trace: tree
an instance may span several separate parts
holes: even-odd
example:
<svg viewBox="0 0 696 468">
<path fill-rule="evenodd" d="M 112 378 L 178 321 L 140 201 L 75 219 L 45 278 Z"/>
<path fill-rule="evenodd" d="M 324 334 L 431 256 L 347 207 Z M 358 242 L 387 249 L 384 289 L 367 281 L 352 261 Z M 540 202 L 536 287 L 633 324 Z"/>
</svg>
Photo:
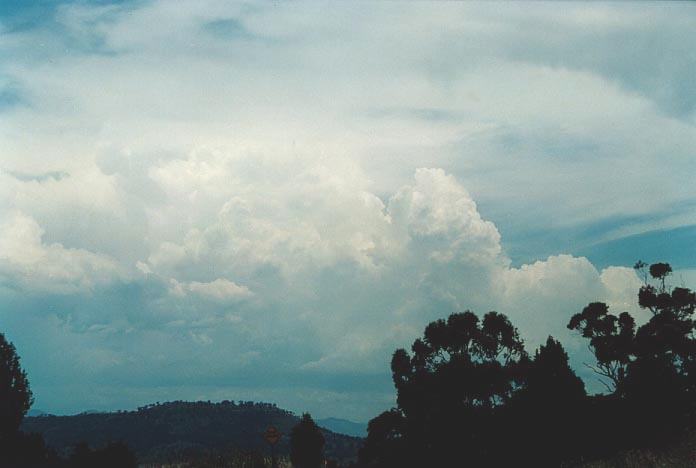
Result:
<svg viewBox="0 0 696 468">
<path fill-rule="evenodd" d="M 413 357 L 402 349 L 395 351 L 392 361 L 393 379 L 398 392 L 398 403 L 405 413 L 417 410 L 415 403 L 423 403 L 419 398 L 422 389 L 447 392 L 464 406 L 491 408 L 503 403 L 510 397 L 513 386 L 511 369 L 518 360 L 526 354 L 518 332 L 504 315 L 493 312 L 487 313 L 482 321 L 471 311 L 451 314 L 447 321 L 438 320 L 429 324 L 424 331 L 424 339 L 417 339 L 412 346 Z"/>
<path fill-rule="evenodd" d="M 605 303 L 593 302 L 571 318 L 567 326 L 587 339 L 597 364 L 587 366 L 600 375 L 609 393 L 587 397 L 583 382 L 570 367 L 568 356 L 559 341 L 549 337 L 530 360 L 516 329 L 504 315 L 491 311 L 481 320 L 471 312 L 453 314 L 446 320 L 435 320 L 425 328 L 423 337 L 415 340 L 410 351 L 396 349 L 391 360 L 392 378 L 397 391 L 397 407 L 370 420 L 367 439 L 359 457 L 360 466 L 373 468 L 439 466 L 530 466 L 553 467 L 569 461 L 610 456 L 623 449 L 654 445 L 696 427 L 696 293 L 684 287 L 671 288 L 667 280 L 673 269 L 668 263 L 647 264 L 638 261 L 635 268 L 645 281 L 638 293 L 639 305 L 651 311 L 653 316 L 638 328 L 635 319 L 626 311 L 614 316 Z"/>
<path fill-rule="evenodd" d="M 684 287 L 671 288 L 666 282 L 673 269 L 668 263 L 647 264 L 639 260 L 634 267 L 645 283 L 638 292 L 639 306 L 653 313 L 648 321 L 636 329 L 635 319 L 625 311 L 618 316 L 610 314 L 605 303 L 592 303 L 571 318 L 568 327 L 581 332 L 583 336 L 590 339 L 590 346 L 598 365 L 590 367 L 610 381 L 606 384 L 612 398 L 601 404 L 607 414 L 620 419 L 620 424 L 607 420 L 603 426 L 613 424 L 617 432 L 624 435 L 626 443 L 639 446 L 664 440 L 696 425 L 696 322 L 693 317 L 696 307 L 696 293 Z"/>
<path fill-rule="evenodd" d="M 448 319 L 434 321 L 425 328 L 423 338 L 415 340 L 410 353 L 403 349 L 395 350 L 391 364 L 393 379 L 397 392 L 397 408 L 374 419 L 368 428 L 368 442 L 363 459 L 369 458 L 370 452 L 376 457 L 385 457 L 395 452 L 394 446 L 401 446 L 403 460 L 383 460 L 374 466 L 444 466 L 464 455 L 473 465 L 496 464 L 502 454 L 495 446 L 498 436 L 499 409 L 509 402 L 520 383 L 519 371 L 527 356 L 517 330 L 504 315 L 494 312 L 487 313 L 482 320 L 470 311 L 450 315 Z"/>
<path fill-rule="evenodd" d="M 569 365 L 568 356 L 560 342 L 549 336 L 545 344 L 541 345 L 525 370 L 523 386 L 517 393 L 510 409 L 507 413 L 506 424 L 511 430 L 509 435 L 510 451 L 515 453 L 514 459 L 532 461 L 535 466 L 559 466 L 564 461 L 580 455 L 583 447 L 584 429 L 584 414 L 586 410 L 586 394 L 583 381 L 576 375 Z"/>
<path fill-rule="evenodd" d="M 536 352 L 528 374 L 524 393 L 530 397 L 546 404 L 562 405 L 580 400 L 586 396 L 583 382 L 570 367 L 568 356 L 560 342 L 549 336 L 546 342 Z"/>
<path fill-rule="evenodd" d="M 368 425 L 368 435 L 363 446 L 360 450 L 358 459 L 361 466 L 370 467 L 403 466 L 408 466 L 407 452 L 408 451 L 403 437 L 405 420 L 403 415 L 397 408 L 393 408 L 382 413 L 370 421 Z"/>
<path fill-rule="evenodd" d="M 304 413 L 299 423 L 291 430 L 290 439 L 290 456 L 292 464 L 296 468 L 319 468 L 323 462 L 323 449 L 325 442 L 324 437 L 309 413 Z"/>
<path fill-rule="evenodd" d="M 0 333 L 0 466 L 12 466 L 17 468 L 47 466 L 52 466 L 56 461 L 55 455 L 46 447 L 42 437 L 36 434 L 23 434 L 19 430 L 22 420 L 33 403 L 33 399 L 26 373 L 21 367 L 19 357 L 13 344 L 7 341 L 4 335 Z"/>
<path fill-rule="evenodd" d="M 6 441 L 17 433 L 22 420 L 33 403 L 33 399 L 26 373 L 20 366 L 20 359 L 13 344 L 7 341 L 4 335 L 0 333 L 0 441 Z"/>
<path fill-rule="evenodd" d="M 81 442 L 74 447 L 73 452 L 68 462 L 69 468 L 90 468 L 94 467 L 113 468 L 135 468 L 138 466 L 136 457 L 133 453 L 124 443 L 118 442 L 112 442 L 101 448 L 93 450 L 85 443 Z"/>
<path fill-rule="evenodd" d="M 643 442 L 653 440 L 667 440 L 673 435 L 693 426 L 696 422 L 696 402 L 694 398 L 696 391 L 696 322 L 693 316 L 696 309 L 696 293 L 685 287 L 669 287 L 666 279 L 673 273 L 669 263 L 657 263 L 649 266 L 650 281 L 644 271 L 646 265 L 639 261 L 635 268 L 643 273 L 644 283 L 639 292 L 639 305 L 652 313 L 652 317 L 636 331 L 634 343 L 633 359 L 629 365 L 627 375 L 622 391 L 628 400 L 633 414 L 637 414 L 641 424 L 635 423 L 631 427 L 645 427 L 634 435 L 636 439 Z"/>
<path fill-rule="evenodd" d="M 598 374 L 607 379 L 599 379 L 609 392 L 613 392 L 619 387 L 625 376 L 627 367 L 631 360 L 635 335 L 635 321 L 631 315 L 626 312 L 621 313 L 618 317 L 609 313 L 609 308 L 605 303 L 593 302 L 584 308 L 582 312 L 574 315 L 568 325 L 569 329 L 579 331 L 583 337 L 591 339 L 589 346 L 597 361 L 596 366 L 584 364 Z"/>
</svg>

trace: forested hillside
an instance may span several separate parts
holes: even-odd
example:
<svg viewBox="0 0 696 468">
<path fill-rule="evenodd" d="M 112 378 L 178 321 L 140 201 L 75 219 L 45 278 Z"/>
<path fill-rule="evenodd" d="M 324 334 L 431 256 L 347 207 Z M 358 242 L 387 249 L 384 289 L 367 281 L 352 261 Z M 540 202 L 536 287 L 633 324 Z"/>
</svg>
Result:
<svg viewBox="0 0 696 468">
<path fill-rule="evenodd" d="M 289 453 L 288 433 L 299 420 L 294 414 L 268 403 L 236 402 L 225 401 L 220 403 L 202 402 L 175 402 L 145 406 L 133 411 L 110 413 L 88 413 L 71 416 L 52 416 L 26 417 L 22 427 L 25 432 L 35 432 L 43 434 L 47 444 L 60 452 L 68 452 L 79 441 L 94 447 L 102 446 L 112 441 L 123 441 L 135 452 L 140 463 L 168 462 L 234 450 L 245 452 L 257 451 L 267 453 L 269 448 L 262 436 L 268 425 L 274 425 L 284 434 L 277 446 L 278 455 Z M 326 453 L 329 458 L 346 461 L 354 457 L 361 443 L 361 439 L 323 430 L 326 441 Z"/>
</svg>

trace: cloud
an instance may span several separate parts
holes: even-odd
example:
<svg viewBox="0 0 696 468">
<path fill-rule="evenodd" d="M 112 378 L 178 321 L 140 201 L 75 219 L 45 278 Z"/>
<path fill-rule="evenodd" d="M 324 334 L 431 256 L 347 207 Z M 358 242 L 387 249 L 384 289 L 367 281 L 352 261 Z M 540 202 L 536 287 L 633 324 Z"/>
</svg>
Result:
<svg viewBox="0 0 696 468">
<path fill-rule="evenodd" d="M 506 296 L 519 297 L 527 295 L 535 298 L 558 295 L 558 291 L 572 286 L 575 290 L 588 291 L 598 296 L 602 292 L 598 289 L 591 290 L 599 286 L 598 280 L 600 275 L 593 265 L 585 258 L 578 258 L 568 255 L 551 256 L 546 261 L 540 261 L 507 270 L 503 276 L 504 292 Z"/>
<path fill-rule="evenodd" d="M 608 267 L 601 272 L 601 280 L 606 292 L 606 301 L 610 308 L 617 314 L 624 311 L 631 312 L 633 316 L 637 319 L 639 324 L 646 321 L 650 318 L 651 314 L 647 310 L 637 307 L 636 296 L 637 292 L 643 284 L 636 273 L 632 268 L 622 267 Z"/>
<path fill-rule="evenodd" d="M 390 199 L 389 214 L 395 223 L 404 225 L 413 239 L 433 238 L 444 244 L 446 249 L 432 251 L 431 258 L 444 263 L 456 260 L 460 262 L 485 262 L 501 254 L 500 235 L 492 222 L 482 220 L 475 203 L 467 192 L 451 175 L 447 175 L 442 169 L 429 169 L 419 168 L 415 174 L 415 185 L 402 188 Z"/>
<path fill-rule="evenodd" d="M 429 321 L 459 310 L 497 310 L 511 316 L 532 350 L 550 333 L 563 340 L 576 364 L 587 358 L 584 343 L 565 328 L 568 319 L 590 301 L 605 300 L 615 309 L 642 313 L 634 301 L 639 281 L 631 269 L 578 255 L 596 243 L 651 229 L 682 226 L 694 220 L 694 93 L 685 86 L 695 67 L 683 47 L 695 38 L 682 6 L 650 11 L 628 5 L 580 4 L 560 13 L 541 4 L 523 8 L 453 3 L 370 6 L 355 4 L 252 5 L 204 2 L 144 2 L 109 5 L 63 3 L 20 28 L 0 17 L 0 87 L 1 114 L 0 125 L 0 258 L 0 312 L 12 335 L 23 345 L 40 404 L 91 408 L 90 395 L 103 395 L 101 403 L 130 401 L 103 387 L 138 380 L 145 388 L 131 388 L 133 398 L 162 399 L 229 392 L 279 396 L 295 409 L 361 411 L 364 420 L 393 402 L 387 362 L 395 347 L 408 346 Z M 91 391 L 76 397 L 52 370 L 61 368 Z M 208 383 L 191 391 L 191 381 Z"/>
<path fill-rule="evenodd" d="M 575 352 L 574 358 L 575 364 L 592 359 L 585 351 L 580 337 L 568 331 L 566 326 L 572 315 L 581 311 L 584 306 L 591 302 L 602 301 L 608 303 L 613 314 L 628 311 L 634 314 L 639 321 L 645 320 L 645 313 L 637 305 L 637 293 L 641 283 L 633 269 L 624 267 L 609 267 L 600 271 L 584 257 L 574 257 L 568 254 L 551 256 L 544 260 L 504 270 L 495 280 L 493 297 L 499 298 L 499 309 L 509 315 L 514 322 L 518 324 L 531 350 L 542 343 L 549 334 L 561 340 Z"/>
<path fill-rule="evenodd" d="M 233 282 L 223 278 L 219 278 L 215 280 L 207 283 L 194 281 L 186 283 L 181 283 L 174 279 L 170 280 L 171 285 L 170 292 L 176 296 L 183 297 L 189 294 L 198 295 L 202 297 L 220 301 L 238 301 L 249 297 L 253 295 L 251 291 L 245 286 L 241 286 Z"/>
<path fill-rule="evenodd" d="M 480 313 L 495 309 L 510 315 L 532 350 L 549 333 L 573 342 L 564 327 L 569 316 L 591 300 L 605 299 L 621 305 L 629 304 L 635 273 L 616 268 L 598 272 L 587 259 L 563 255 L 511 269 L 495 225 L 482 217 L 470 194 L 455 178 L 440 169 L 417 169 L 411 182 L 398 189 L 385 202 L 368 191 L 360 172 L 322 173 L 324 165 L 310 162 L 285 169 L 283 178 L 264 186 L 256 179 L 234 179 L 239 170 L 237 158 L 219 153 L 202 159 L 196 151 L 191 156 L 204 174 L 212 170 L 229 183 L 194 182 L 172 192 L 163 222 L 184 225 L 159 244 L 146 259 L 135 262 L 143 284 L 164 283 L 164 288 L 138 297 L 140 313 L 123 316 L 118 310 L 100 315 L 85 311 L 57 312 L 68 326 L 79 332 L 74 340 L 86 344 L 106 329 L 113 330 L 111 339 L 93 349 L 106 359 L 94 369 L 95 375 L 125 376 L 139 358 L 143 367 L 159 365 L 160 358 L 193 372 L 200 360 L 207 362 L 208 371 L 243 376 L 250 362 L 270 372 L 308 373 L 314 376 L 381 374 L 393 349 L 410 344 L 427 322 L 457 310 L 472 309 Z M 5 232 L 28 232 L 32 235 L 11 235 L 6 239 L 29 238 L 33 250 L 21 249 L 5 240 L 4 253 L 28 252 L 29 258 L 51 258 L 53 268 L 62 263 L 54 259 L 68 256 L 81 267 L 62 278 L 50 272 L 40 276 L 40 288 L 64 288 L 67 281 L 81 285 L 106 284 L 97 254 L 41 243 L 41 232 L 35 221 L 19 216 Z M 166 335 L 184 347 L 201 346 L 201 351 L 184 356 L 159 357 L 154 351 L 152 334 L 139 334 L 138 329 L 152 330 L 166 349 Z M 212 343 L 224 343 L 225 352 L 238 356 L 234 362 L 202 352 Z M 264 162 L 244 162 L 247 171 L 267 174 Z M 201 202 L 219 206 L 203 214 L 192 209 Z M 37 262 L 12 257 L 12 264 L 33 265 Z M 118 352 L 124 340 L 129 343 L 129 353 Z M 191 209 L 194 216 L 183 217 L 176 214 Z M 213 375 L 198 368 L 202 379 Z M 171 379 L 165 367 L 161 372 L 163 379 Z M 177 161 L 175 167 L 185 167 L 186 162 Z M 156 181 L 163 188 L 168 179 Z M 46 256 L 45 251 L 61 252 Z"/>
<path fill-rule="evenodd" d="M 19 288 L 22 293 L 38 293 L 45 292 L 65 294 L 71 294 L 90 291 L 97 287 L 125 278 L 124 270 L 111 258 L 82 249 L 69 249 L 58 243 L 45 244 L 42 239 L 44 232 L 34 219 L 18 211 L 6 216 L 0 227 L 0 274 L 6 287 Z"/>
</svg>

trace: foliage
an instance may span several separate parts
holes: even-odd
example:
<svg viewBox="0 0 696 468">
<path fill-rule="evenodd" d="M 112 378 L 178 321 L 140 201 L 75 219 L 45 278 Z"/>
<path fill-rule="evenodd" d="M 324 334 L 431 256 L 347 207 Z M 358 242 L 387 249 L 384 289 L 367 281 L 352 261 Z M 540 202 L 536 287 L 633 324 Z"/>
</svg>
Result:
<svg viewBox="0 0 696 468">
<path fill-rule="evenodd" d="M 423 337 L 414 342 L 410 353 L 402 349 L 395 350 L 391 364 L 393 380 L 397 391 L 397 407 L 374 418 L 369 424 L 368 436 L 358 458 L 363 467 L 394 467 L 451 466 L 464 460 L 471 466 L 531 466 L 556 467 L 580 460 L 592 460 L 616 455 L 619 451 L 662 444 L 693 428 L 696 421 L 696 322 L 693 317 L 696 306 L 696 294 L 687 288 L 669 286 L 668 279 L 673 269 L 666 263 L 647 264 L 639 261 L 634 267 L 645 283 L 637 293 L 640 306 L 651 311 L 652 317 L 640 327 L 627 311 L 614 316 L 605 303 L 593 302 L 571 318 L 567 326 L 587 339 L 597 362 L 588 366 L 599 375 L 608 393 L 587 397 L 583 382 L 570 367 L 567 354 L 560 343 L 551 336 L 530 359 L 516 330 L 504 315 L 492 312 L 480 319 L 471 312 L 453 314 L 446 320 L 433 321 L 425 329 Z"/>
<path fill-rule="evenodd" d="M 52 468 L 56 467 L 67 468 L 71 468 L 64 463 L 53 450 L 46 446 L 45 442 L 42 436 L 38 434 L 26 434 L 19 431 L 9 437 L 9 441 L 3 448 L 0 465 L 16 468 Z"/>
<path fill-rule="evenodd" d="M 696 340 L 694 334 L 696 323 L 692 317 L 696 308 L 696 294 L 687 288 L 680 287 L 670 288 L 666 280 L 673 270 L 668 263 L 647 264 L 639 260 L 634 267 L 644 282 L 638 293 L 638 304 L 652 313 L 651 319 L 636 329 L 635 321 L 629 313 L 623 312 L 618 317 L 610 314 L 606 304 L 597 302 L 589 305 L 580 313 L 571 318 L 568 327 L 581 332 L 583 337 L 589 338 L 591 348 L 597 361 L 595 371 L 612 382 L 607 386 L 613 395 L 614 415 L 621 421 L 618 425 L 625 446 L 639 446 L 668 439 L 692 427 L 696 416 L 696 403 L 693 396 L 696 392 Z"/>
<path fill-rule="evenodd" d="M 582 455 L 583 444 L 586 440 L 586 416 L 588 408 L 584 383 L 572 370 L 568 361 L 568 356 L 559 341 L 550 337 L 536 352 L 534 358 L 523 371 L 524 381 L 502 421 L 508 429 L 505 441 L 508 446 L 508 451 L 515 454 L 514 459 L 533 462 L 535 466 L 558 466 L 562 461 Z M 545 447 L 539 450 L 541 444 Z"/>
<path fill-rule="evenodd" d="M 262 435 L 269 425 L 275 425 L 284 435 L 277 444 L 277 452 L 280 456 L 289 454 L 289 433 L 299 420 L 297 416 L 272 404 L 243 401 L 226 401 L 214 403 L 208 401 L 190 402 L 177 401 L 144 406 L 134 411 L 126 411 L 107 413 L 87 413 L 71 416 L 46 416 L 25 418 L 23 430 L 43 434 L 48 444 L 60 452 L 68 452 L 76 441 L 84 441 L 93 447 L 102 447 L 112 441 L 124 441 L 135 453 L 142 464 L 160 464 L 171 461 L 177 461 L 183 465 L 191 460 L 212 460 L 218 457 L 237 457 L 244 453 L 255 453 L 270 454 L 269 447 Z M 362 440 L 321 429 L 326 441 L 325 449 L 327 456 L 346 462 L 354 457 Z"/>
<path fill-rule="evenodd" d="M 116 442 L 95 450 L 91 449 L 86 443 L 81 443 L 75 446 L 68 463 L 69 468 L 91 468 L 95 467 L 106 468 L 135 468 L 138 466 L 136 457 L 124 443 Z"/>
<path fill-rule="evenodd" d="M 368 437 L 365 442 L 359 453 L 359 459 L 362 465 L 379 467 L 386 466 L 408 466 L 408 450 L 404 440 L 405 428 L 405 419 L 400 410 L 392 409 L 382 413 L 370 421 L 368 425 Z"/>
<path fill-rule="evenodd" d="M 558 409 L 564 410 L 585 398 L 584 386 L 568 365 L 568 358 L 560 343 L 550 338 L 531 360 L 525 351 L 517 330 L 504 315 L 492 311 L 481 319 L 469 311 L 430 323 L 425 329 L 423 338 L 414 341 L 411 354 L 400 348 L 392 357 L 392 374 L 397 393 L 397 408 L 381 414 L 370 422 L 366 441 L 359 458 L 362 465 L 378 467 L 397 466 L 447 466 L 464 455 L 471 466 L 500 466 L 524 459 L 530 431 L 521 422 L 537 421 L 558 430 L 558 424 L 567 424 Z M 506 445 L 517 450 L 499 450 Z"/>
<path fill-rule="evenodd" d="M 606 378 L 610 381 L 600 380 L 610 392 L 614 392 L 621 384 L 626 375 L 626 370 L 631 360 L 635 335 L 635 321 L 631 315 L 626 312 L 621 313 L 618 317 L 610 314 L 607 304 L 599 302 L 593 302 L 584 308 L 582 312 L 573 316 L 568 324 L 568 328 L 581 332 L 582 336 L 590 339 L 590 348 L 597 360 L 596 367 L 587 365 L 601 376 Z"/>
<path fill-rule="evenodd" d="M 579 462 L 564 464 L 561 468 L 677 468 L 692 467 L 694 463 L 694 454 L 696 454 L 696 433 L 691 432 L 670 442 L 667 446 L 656 448 L 643 448 L 626 450 L 601 459 L 584 462 Z"/>
<path fill-rule="evenodd" d="M 325 443 L 324 437 L 316 424 L 308 413 L 305 413 L 298 424 L 292 428 L 290 435 L 290 458 L 292 463 L 295 468 L 319 468 L 323 463 L 324 459 L 323 450 Z"/>
<path fill-rule="evenodd" d="M 4 335 L 0 333 L 0 441 L 9 439 L 16 433 L 25 415 L 33 403 L 33 399 L 26 373 L 20 366 L 20 359 L 13 344 L 7 341 Z"/>
</svg>

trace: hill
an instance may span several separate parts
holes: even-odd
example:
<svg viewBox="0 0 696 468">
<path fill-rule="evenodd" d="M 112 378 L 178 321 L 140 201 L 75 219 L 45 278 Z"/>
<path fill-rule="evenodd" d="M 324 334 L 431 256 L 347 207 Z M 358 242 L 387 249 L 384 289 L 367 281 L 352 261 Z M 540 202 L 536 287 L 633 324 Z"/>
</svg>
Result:
<svg viewBox="0 0 696 468">
<path fill-rule="evenodd" d="M 292 413 L 267 403 L 239 402 L 225 401 L 220 403 L 202 402 L 177 402 L 149 405 L 136 410 L 107 413 L 86 413 L 70 416 L 54 416 L 50 415 L 25 418 L 22 428 L 25 432 L 41 433 L 48 444 L 60 453 L 67 453 L 77 442 L 85 442 L 94 447 L 102 446 L 112 441 L 124 441 L 136 454 L 141 463 L 164 463 L 205 455 L 234 451 L 258 451 L 269 454 L 269 447 L 261 435 L 269 425 L 274 425 L 285 435 L 277 445 L 277 454 L 282 455 L 289 453 L 289 440 L 287 436 L 299 418 Z M 325 450 L 327 457 L 343 461 L 353 460 L 361 443 L 361 439 L 322 429 L 326 442 Z"/>
<path fill-rule="evenodd" d="M 324 419 L 320 419 L 315 422 L 322 427 L 337 433 L 363 438 L 367 436 L 367 423 L 359 423 L 348 420 L 337 418 L 326 418 Z"/>
</svg>

